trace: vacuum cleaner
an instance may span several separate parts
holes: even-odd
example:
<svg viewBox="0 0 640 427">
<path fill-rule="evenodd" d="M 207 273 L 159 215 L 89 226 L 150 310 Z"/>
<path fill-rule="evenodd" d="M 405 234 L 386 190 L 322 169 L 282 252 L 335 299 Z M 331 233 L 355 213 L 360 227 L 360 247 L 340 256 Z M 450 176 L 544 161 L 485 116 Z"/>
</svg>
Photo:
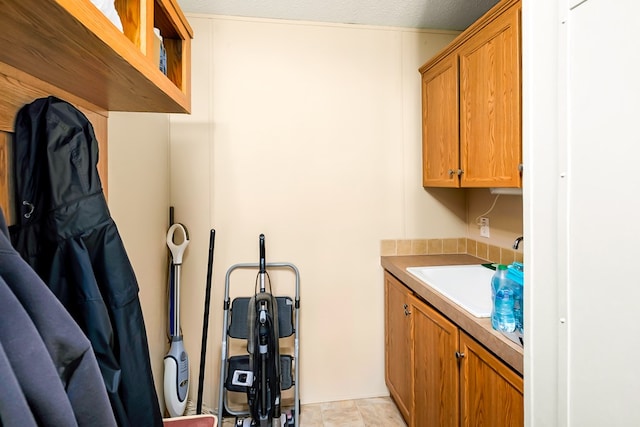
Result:
<svg viewBox="0 0 640 427">
<path fill-rule="evenodd" d="M 166 407 L 170 417 L 183 416 L 186 407 L 189 388 L 189 359 L 184 347 L 183 339 L 180 327 L 180 271 L 185 250 L 189 243 L 188 230 L 181 224 L 177 223 L 170 226 L 167 235 L 167 244 L 172 254 L 172 263 L 170 307 L 171 324 L 170 329 L 170 349 L 164 359 L 164 395 Z M 182 234 L 181 244 L 176 244 L 175 239 L 177 231 Z"/>
<path fill-rule="evenodd" d="M 280 419 L 281 415 L 280 398 L 280 361 L 278 340 L 279 336 L 278 327 L 277 302 L 274 296 L 266 290 L 265 237 L 261 234 L 259 238 L 259 248 L 260 254 L 258 278 L 259 289 L 249 301 L 248 323 L 249 331 L 247 349 L 250 355 L 249 360 L 249 369 L 255 377 L 247 392 L 248 403 L 253 421 L 249 425 L 264 427 L 272 427 L 272 419 Z"/>
<path fill-rule="evenodd" d="M 299 426 L 299 412 L 300 408 L 298 372 L 298 343 L 297 332 L 299 328 L 299 271 L 292 263 L 266 263 L 265 237 L 262 233 L 259 237 L 259 263 L 242 263 L 231 266 L 227 271 L 225 283 L 223 326 L 223 340 L 221 346 L 221 357 L 218 412 L 219 422 L 227 415 L 236 416 L 235 427 L 270 427 Z M 252 297 L 235 297 L 232 302 L 229 297 L 231 272 L 244 269 L 258 269 Z M 293 273 L 295 278 L 295 301 L 288 296 L 274 296 L 267 269 L 286 269 Z M 246 353 L 234 351 L 231 356 L 229 339 L 246 340 Z M 293 408 L 288 412 L 284 406 L 282 391 L 293 387 Z M 246 406 L 237 407 L 228 400 L 228 393 L 235 393 L 236 397 L 246 396 Z M 287 341 L 293 338 L 293 356 L 287 350 L 288 346 L 280 347 L 281 340 Z"/>
</svg>

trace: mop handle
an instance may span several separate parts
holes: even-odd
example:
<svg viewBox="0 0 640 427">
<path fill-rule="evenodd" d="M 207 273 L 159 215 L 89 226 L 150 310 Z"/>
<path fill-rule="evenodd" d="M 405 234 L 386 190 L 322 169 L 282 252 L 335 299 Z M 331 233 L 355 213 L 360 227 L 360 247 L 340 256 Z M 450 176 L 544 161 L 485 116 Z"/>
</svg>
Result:
<svg viewBox="0 0 640 427">
<path fill-rule="evenodd" d="M 190 242 L 187 229 L 183 225 L 179 223 L 174 223 L 169 229 L 167 235 L 167 244 L 172 254 L 173 262 L 174 265 L 178 265 L 182 264 L 182 258 L 187 246 Z M 183 235 L 183 240 L 181 244 L 177 245 L 174 241 L 176 230 L 180 230 Z"/>
<path fill-rule="evenodd" d="M 174 303 L 173 316 L 172 322 L 173 332 L 172 338 L 181 336 L 180 319 L 180 306 L 179 302 L 180 282 L 180 274 L 181 264 L 174 264 L 173 268 L 174 270 L 174 276 L 173 295 L 172 295 Z"/>
<path fill-rule="evenodd" d="M 171 252 L 173 260 L 173 268 L 174 272 L 173 277 L 173 317 L 172 322 L 173 332 L 173 336 L 180 336 L 180 310 L 179 303 L 180 281 L 180 272 L 183 255 L 189 243 L 188 231 L 181 223 L 176 223 L 171 225 L 167 233 L 167 244 Z M 178 245 L 174 242 L 177 230 L 181 231 L 183 236 L 182 243 Z"/>
</svg>

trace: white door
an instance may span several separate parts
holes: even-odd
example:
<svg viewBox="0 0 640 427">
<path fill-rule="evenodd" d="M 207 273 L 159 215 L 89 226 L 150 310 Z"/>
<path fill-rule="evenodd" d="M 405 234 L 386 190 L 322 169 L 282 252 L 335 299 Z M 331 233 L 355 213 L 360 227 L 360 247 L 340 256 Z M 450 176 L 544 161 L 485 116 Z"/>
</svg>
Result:
<svg viewBox="0 0 640 427">
<path fill-rule="evenodd" d="M 640 28 L 637 22 L 640 12 L 640 3 L 636 0 L 589 0 L 569 2 L 574 6 L 566 15 L 566 112 L 566 200 L 560 202 L 566 209 L 566 221 L 559 226 L 566 242 L 566 300 L 567 354 L 559 356 L 566 358 L 567 415 L 570 426 L 640 426 L 640 337 L 640 261 L 638 247 L 640 240 L 640 170 L 637 166 L 640 161 Z"/>
</svg>

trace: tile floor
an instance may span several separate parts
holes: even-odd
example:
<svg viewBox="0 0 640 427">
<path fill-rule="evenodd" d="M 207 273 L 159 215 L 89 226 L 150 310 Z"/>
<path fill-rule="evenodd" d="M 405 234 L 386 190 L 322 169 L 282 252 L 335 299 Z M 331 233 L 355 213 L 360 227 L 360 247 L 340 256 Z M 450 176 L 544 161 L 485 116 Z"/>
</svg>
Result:
<svg viewBox="0 0 640 427">
<path fill-rule="evenodd" d="M 407 427 L 390 397 L 375 398 L 332 402 L 313 404 L 306 404 L 301 406 L 300 427 Z M 222 422 L 222 427 L 234 427 L 234 419 L 228 417 Z"/>
</svg>

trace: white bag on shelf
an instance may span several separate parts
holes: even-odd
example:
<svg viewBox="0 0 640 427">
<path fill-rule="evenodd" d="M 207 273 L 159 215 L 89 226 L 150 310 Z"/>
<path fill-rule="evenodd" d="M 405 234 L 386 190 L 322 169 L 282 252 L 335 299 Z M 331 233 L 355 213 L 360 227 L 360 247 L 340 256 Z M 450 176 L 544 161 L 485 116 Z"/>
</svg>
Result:
<svg viewBox="0 0 640 427">
<path fill-rule="evenodd" d="M 90 0 L 122 33 L 123 29 L 121 21 L 116 9 L 115 8 L 113 0 Z"/>
</svg>

